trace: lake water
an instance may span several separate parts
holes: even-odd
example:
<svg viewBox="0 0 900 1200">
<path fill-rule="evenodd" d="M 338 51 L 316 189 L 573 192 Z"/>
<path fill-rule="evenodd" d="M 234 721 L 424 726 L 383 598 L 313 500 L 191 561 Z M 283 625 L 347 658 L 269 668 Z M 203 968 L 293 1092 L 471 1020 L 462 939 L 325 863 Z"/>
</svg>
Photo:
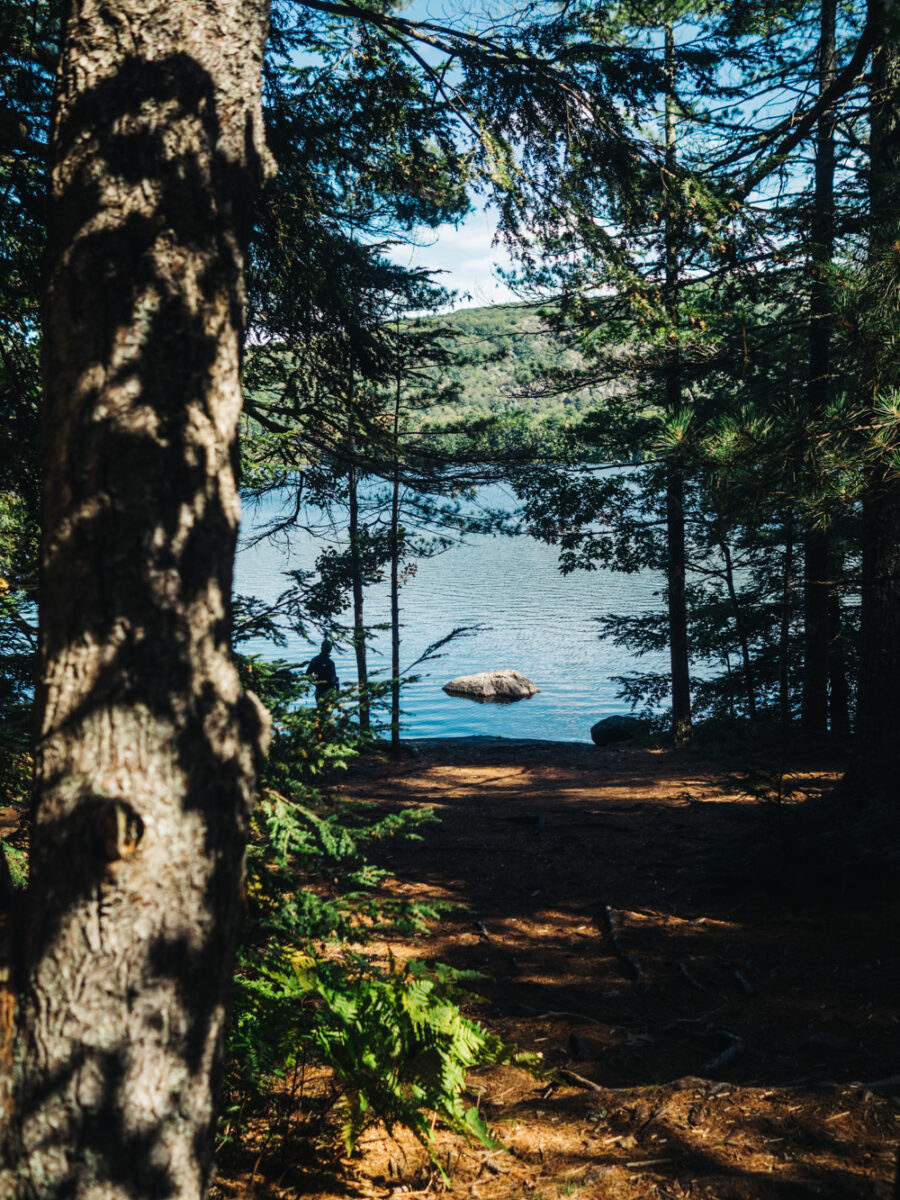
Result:
<svg viewBox="0 0 900 1200">
<path fill-rule="evenodd" d="M 442 657 L 415 670 L 422 678 L 402 692 L 403 735 L 420 737 L 486 735 L 588 742 L 591 724 L 607 714 L 627 711 L 610 677 L 632 669 L 667 669 L 666 656 L 636 658 L 600 636 L 596 618 L 608 612 L 639 613 L 659 606 L 660 577 L 651 572 L 629 575 L 600 570 L 563 576 L 558 571 L 556 549 L 525 535 L 513 536 L 471 536 L 440 555 L 418 560 L 415 573 L 401 588 L 401 669 L 417 659 L 426 647 L 459 626 L 481 626 L 475 633 L 454 640 L 441 650 Z M 265 542 L 249 547 L 254 532 L 278 515 L 284 502 L 276 496 L 246 508 L 236 571 L 236 591 L 273 602 L 288 585 L 283 573 L 292 568 L 310 569 L 322 544 L 301 531 L 293 534 L 288 545 Z M 512 704 L 483 704 L 445 694 L 441 685 L 455 676 L 500 668 L 519 669 L 541 689 L 535 697 Z M 303 663 L 318 651 L 318 644 L 291 636 L 286 650 L 254 642 L 243 648 Z M 366 590 L 366 624 L 375 625 L 388 620 L 389 600 L 387 582 Z M 390 674 L 390 649 L 387 631 L 375 635 L 369 673 L 384 678 Z M 342 683 L 355 678 L 353 649 L 339 646 L 333 654 Z M 505 501 L 499 490 L 493 487 L 486 498 L 494 506 Z"/>
</svg>

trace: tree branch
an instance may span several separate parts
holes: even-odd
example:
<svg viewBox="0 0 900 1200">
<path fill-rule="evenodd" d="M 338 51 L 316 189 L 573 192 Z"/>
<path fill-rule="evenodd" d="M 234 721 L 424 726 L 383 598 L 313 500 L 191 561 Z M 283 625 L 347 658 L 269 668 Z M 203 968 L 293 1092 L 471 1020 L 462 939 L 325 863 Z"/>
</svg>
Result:
<svg viewBox="0 0 900 1200">
<path fill-rule="evenodd" d="M 863 29 L 852 57 L 814 104 L 801 116 L 795 111 L 770 132 L 766 139 L 767 147 L 782 138 L 775 151 L 749 171 L 737 192 L 742 200 L 768 175 L 782 164 L 789 153 L 808 136 L 816 122 L 831 106 L 854 86 L 863 70 L 869 55 L 875 46 L 876 26 L 869 18 Z M 734 155 L 720 163 L 720 167 L 727 165 L 736 159 Z"/>
</svg>

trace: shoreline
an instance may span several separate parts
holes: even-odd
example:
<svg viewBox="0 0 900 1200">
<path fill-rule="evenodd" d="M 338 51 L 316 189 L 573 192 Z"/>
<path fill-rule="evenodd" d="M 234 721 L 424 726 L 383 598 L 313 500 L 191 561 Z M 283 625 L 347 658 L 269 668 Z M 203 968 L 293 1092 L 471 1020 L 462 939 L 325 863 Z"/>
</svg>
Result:
<svg viewBox="0 0 900 1200">
<path fill-rule="evenodd" d="M 450 743 L 462 743 L 520 745 L 534 745 L 580 747 L 586 746 L 600 750 L 590 740 L 584 741 L 543 738 L 511 737 L 500 735 L 478 734 L 464 734 L 460 735 L 427 736 L 419 737 L 415 736 L 401 739 L 401 744 L 420 746 L 443 745 Z M 618 746 L 626 743 L 617 743 Z"/>
</svg>

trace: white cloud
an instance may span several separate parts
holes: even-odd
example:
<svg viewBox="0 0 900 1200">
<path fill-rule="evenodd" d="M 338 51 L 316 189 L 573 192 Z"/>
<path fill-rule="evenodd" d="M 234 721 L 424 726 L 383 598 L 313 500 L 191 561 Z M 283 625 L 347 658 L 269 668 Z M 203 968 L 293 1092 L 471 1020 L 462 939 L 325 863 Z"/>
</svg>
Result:
<svg viewBox="0 0 900 1200">
<path fill-rule="evenodd" d="M 400 264 L 444 272 L 437 279 L 442 285 L 457 292 L 453 307 L 479 306 L 509 302 L 518 298 L 497 276 L 497 267 L 510 268 L 511 261 L 504 247 L 492 245 L 495 227 L 490 215 L 480 208 L 469 214 L 459 226 L 443 225 L 431 234 L 423 234 L 422 244 L 414 246 L 403 245 L 394 247 L 391 257 Z"/>
</svg>

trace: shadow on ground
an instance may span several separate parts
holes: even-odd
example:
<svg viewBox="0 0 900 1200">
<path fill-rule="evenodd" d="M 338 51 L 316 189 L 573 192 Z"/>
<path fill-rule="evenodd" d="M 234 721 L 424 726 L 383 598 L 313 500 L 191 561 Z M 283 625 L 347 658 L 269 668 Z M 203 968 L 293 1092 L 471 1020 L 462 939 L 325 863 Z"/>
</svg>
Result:
<svg viewBox="0 0 900 1200">
<path fill-rule="evenodd" d="M 759 755 L 726 760 L 657 750 L 483 740 L 419 742 L 420 761 L 369 766 L 346 789 L 383 807 L 427 802 L 441 819 L 421 842 L 389 848 L 384 856 L 405 895 L 441 897 L 459 906 L 428 939 L 404 952 L 486 973 L 484 1019 L 511 1041 L 540 1053 L 556 1073 L 545 1085 L 487 1082 L 482 1104 L 501 1129 L 519 1126 L 508 1138 L 524 1164 L 544 1145 L 538 1180 L 550 1171 L 562 1189 L 586 1187 L 601 1195 L 740 1197 L 823 1195 L 838 1197 L 890 1196 L 899 1120 L 890 1096 L 898 1090 L 900 1002 L 900 907 L 895 896 L 861 896 L 843 879 L 818 879 L 814 895 L 784 879 L 777 895 L 752 863 L 765 863 L 767 845 L 778 846 L 778 813 L 736 791 L 735 780 L 765 766 Z M 814 800 L 832 789 L 841 764 L 812 757 L 789 764 L 796 799 Z M 529 1177 L 484 1173 L 476 1195 L 512 1195 Z"/>
<path fill-rule="evenodd" d="M 796 1197 L 885 1200 L 893 1196 L 894 1163 L 900 1128 L 898 1062 L 900 904 L 887 893 L 863 895 L 851 880 L 818 876 L 815 895 L 803 889 L 804 863 L 774 893 L 766 856 L 779 815 L 742 795 L 734 779 L 766 767 L 759 755 L 731 758 L 551 743 L 448 739 L 417 743 L 418 759 L 361 763 L 342 786 L 347 795 L 367 800 L 386 812 L 408 804 L 429 804 L 441 820 L 420 841 L 385 846 L 382 856 L 405 896 L 454 902 L 455 908 L 426 939 L 382 946 L 381 951 L 483 971 L 481 1019 L 508 1040 L 542 1055 L 548 1071 L 540 1079 L 512 1066 L 473 1071 L 470 1091 L 510 1153 L 473 1147 L 437 1128 L 434 1148 L 456 1195 L 481 1200 L 560 1200 L 564 1197 L 693 1200 L 785 1200 Z M 328 1180 L 260 1157 L 252 1189 L 245 1179 L 220 1188 L 220 1197 L 430 1196 L 446 1189 L 440 1175 L 412 1139 L 373 1130 L 362 1142 L 361 1155 Z M 795 796 L 813 799 L 830 793 L 841 764 L 812 756 L 789 764 Z"/>
</svg>

